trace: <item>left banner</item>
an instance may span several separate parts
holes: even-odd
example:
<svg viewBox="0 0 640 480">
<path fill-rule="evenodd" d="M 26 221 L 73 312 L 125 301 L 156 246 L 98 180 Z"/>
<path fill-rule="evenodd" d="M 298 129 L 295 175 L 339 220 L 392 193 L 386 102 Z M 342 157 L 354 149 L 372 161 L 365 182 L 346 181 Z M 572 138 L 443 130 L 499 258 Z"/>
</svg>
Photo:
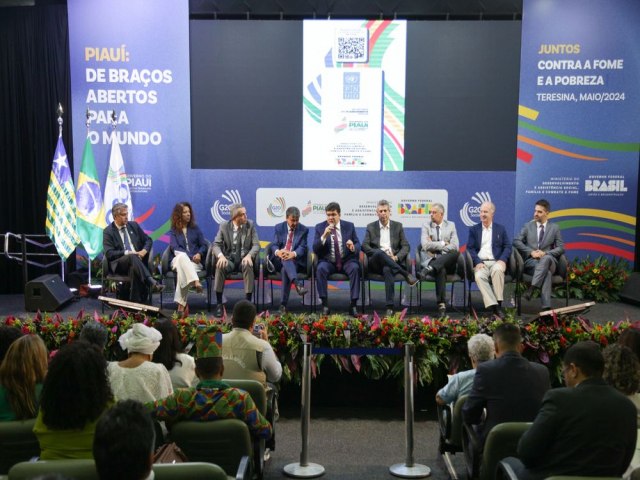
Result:
<svg viewBox="0 0 640 480">
<path fill-rule="evenodd" d="M 89 140 L 93 147 L 98 180 L 104 189 L 107 179 L 112 138 L 119 142 L 125 174 L 119 177 L 122 191 L 129 190 L 135 210 L 135 219 L 155 241 L 168 231 L 171 209 L 176 202 L 190 199 L 191 148 L 190 143 L 189 17 L 187 0 L 114 0 L 107 2 L 95 0 L 68 0 L 75 176 L 79 176 L 84 142 L 87 137 L 85 121 L 87 112 L 92 125 Z M 110 222 L 110 205 L 104 204 L 106 224 Z M 115 133 L 112 119 L 115 110 Z"/>
</svg>

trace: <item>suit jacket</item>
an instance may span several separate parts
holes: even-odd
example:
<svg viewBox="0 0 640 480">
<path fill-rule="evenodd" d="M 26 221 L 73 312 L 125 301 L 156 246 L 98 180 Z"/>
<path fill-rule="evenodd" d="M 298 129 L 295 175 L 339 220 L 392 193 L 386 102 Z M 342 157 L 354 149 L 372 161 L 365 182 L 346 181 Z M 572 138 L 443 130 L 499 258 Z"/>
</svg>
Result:
<svg viewBox="0 0 640 480">
<path fill-rule="evenodd" d="M 217 258 L 221 252 L 227 258 L 232 256 L 234 247 L 233 240 L 233 221 L 226 221 L 221 224 L 218 231 L 212 246 L 214 256 Z M 242 225 L 242 229 L 240 233 L 241 237 L 241 259 L 249 253 L 254 260 L 260 249 L 259 239 L 255 227 L 252 221 L 248 220 L 246 224 Z"/>
<path fill-rule="evenodd" d="M 292 249 L 296 254 L 296 265 L 301 269 L 306 267 L 308 253 L 308 228 L 302 224 L 298 224 L 295 229 L 292 241 Z M 269 257 L 273 260 L 276 250 L 284 249 L 287 242 L 289 231 L 289 227 L 286 221 L 275 225 L 275 235 L 273 240 L 269 247 Z"/>
<path fill-rule="evenodd" d="M 191 258 L 200 252 L 201 258 L 201 264 L 204 265 L 207 251 L 207 244 L 201 229 L 197 226 L 188 227 L 186 233 L 186 239 L 182 231 L 176 231 L 172 229 L 169 232 L 171 251 L 170 249 L 169 263 L 172 260 L 176 252 L 184 252 Z M 187 241 L 189 249 L 187 249 Z"/>
<path fill-rule="evenodd" d="M 542 365 L 527 360 L 518 353 L 514 352 L 504 352 L 499 358 L 478 364 L 471 392 L 463 408 L 463 418 L 466 423 L 477 424 L 481 421 L 483 411 L 486 407 L 486 419 L 478 432 L 482 442 L 485 438 L 489 431 L 497 424 L 507 422 L 530 422 L 535 418 L 540 408 L 544 394 L 550 389 L 550 382 L 548 369 Z"/>
<path fill-rule="evenodd" d="M 494 222 L 492 224 L 492 238 L 491 243 L 493 256 L 495 260 L 503 260 L 508 266 L 512 247 L 505 228 L 501 225 Z M 483 225 L 480 223 L 470 227 L 467 245 L 467 250 L 470 254 L 473 261 L 474 266 L 482 262 L 478 255 L 482 242 L 482 237 Z"/>
<path fill-rule="evenodd" d="M 556 261 L 564 252 L 564 243 L 562 239 L 559 227 L 555 224 L 547 221 L 545 228 L 545 232 L 542 243 L 538 248 L 538 238 L 537 223 L 534 219 L 524 225 L 520 233 L 514 239 L 513 246 L 517 248 L 525 261 L 529 258 L 531 253 L 535 250 L 539 249 L 552 256 Z"/>
<path fill-rule="evenodd" d="M 343 253 L 342 260 L 343 264 L 349 261 L 359 261 L 359 254 L 361 247 L 355 228 L 354 224 L 350 222 L 340 219 L 341 239 L 341 249 Z M 318 261 L 329 261 L 331 253 L 331 237 L 328 237 L 323 246 L 321 238 L 329 222 L 325 221 L 315 225 L 315 234 L 313 246 L 313 250 L 318 257 Z M 354 245 L 354 251 L 352 252 L 346 247 L 346 243 L 350 239 Z"/>
<path fill-rule="evenodd" d="M 435 223 L 431 221 L 423 224 L 421 234 L 422 259 L 421 266 L 426 267 L 436 254 L 443 253 L 454 252 L 459 250 L 459 242 L 456 230 L 455 225 L 452 221 L 443 220 L 440 226 L 440 230 L 439 235 L 440 241 L 436 240 L 438 237 Z M 443 240 L 448 245 L 443 245 Z"/>
<path fill-rule="evenodd" d="M 110 265 L 111 271 L 114 271 L 117 260 L 125 254 L 124 244 L 117 226 L 112 221 L 103 231 L 103 247 L 104 253 Z M 133 247 L 137 252 L 144 249 L 149 253 L 153 244 L 152 240 L 142 229 L 136 222 L 130 221 L 125 225 Z"/>
<path fill-rule="evenodd" d="M 637 410 L 631 401 L 600 378 L 592 378 L 584 381 L 574 388 L 560 388 L 551 390 L 545 395 L 541 409 L 532 426 L 523 436 L 518 445 L 518 456 L 532 475 L 537 478 L 544 478 L 557 475 L 582 476 L 621 477 L 631 460 L 636 446 L 637 424 Z"/>
<path fill-rule="evenodd" d="M 397 264 L 404 264 L 405 260 L 408 255 L 410 250 L 410 246 L 403 229 L 403 225 L 399 222 L 390 220 L 390 235 L 391 249 L 394 255 L 398 257 Z M 380 248 L 380 222 L 376 221 L 367 225 L 364 241 L 362 245 L 362 251 L 368 256 L 373 255 L 374 251 Z"/>
</svg>

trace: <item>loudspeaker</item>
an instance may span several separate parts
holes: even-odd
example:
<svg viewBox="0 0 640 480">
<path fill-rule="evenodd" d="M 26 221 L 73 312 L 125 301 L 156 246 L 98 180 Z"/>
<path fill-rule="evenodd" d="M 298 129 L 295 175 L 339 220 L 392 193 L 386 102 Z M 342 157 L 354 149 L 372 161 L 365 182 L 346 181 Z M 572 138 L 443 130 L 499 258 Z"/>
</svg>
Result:
<svg viewBox="0 0 640 480">
<path fill-rule="evenodd" d="M 640 273 L 636 272 L 632 272 L 628 278 L 619 295 L 621 300 L 626 303 L 628 303 L 636 305 L 640 304 Z"/>
<path fill-rule="evenodd" d="M 64 283 L 59 275 L 50 274 L 41 276 L 28 282 L 25 287 L 25 309 L 28 311 L 37 311 L 37 310 L 49 312 L 55 311 L 73 298 L 73 294 L 65 283 Z"/>
</svg>

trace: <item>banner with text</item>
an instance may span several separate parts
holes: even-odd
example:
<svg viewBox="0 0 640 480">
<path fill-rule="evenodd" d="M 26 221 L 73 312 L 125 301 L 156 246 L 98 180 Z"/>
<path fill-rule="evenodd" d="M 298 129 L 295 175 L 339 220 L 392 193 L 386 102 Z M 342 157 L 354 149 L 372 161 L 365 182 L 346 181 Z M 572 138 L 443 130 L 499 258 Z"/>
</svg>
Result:
<svg viewBox="0 0 640 480">
<path fill-rule="evenodd" d="M 136 219 L 155 240 L 168 230 L 168 221 L 174 202 L 190 199 L 191 156 L 190 139 L 189 19 L 188 0 L 68 0 L 71 79 L 73 109 L 74 167 L 77 176 L 80 169 L 83 145 L 87 136 L 85 111 L 91 122 L 89 137 L 92 144 L 99 181 L 103 186 L 106 182 L 112 133 L 112 117 L 115 110 L 116 132 L 126 175 L 119 175 L 120 181 L 129 185 Z M 105 205 L 108 214 L 111 205 Z"/>
<path fill-rule="evenodd" d="M 563 0 L 525 0 L 523 9 L 521 69 L 516 188 L 516 229 L 532 218 L 534 202 L 542 197 L 549 200 L 552 207 L 551 217 L 561 228 L 568 259 L 585 256 L 612 255 L 634 262 L 640 128 L 640 58 L 637 54 L 640 43 L 640 3 L 636 0 Z"/>
</svg>

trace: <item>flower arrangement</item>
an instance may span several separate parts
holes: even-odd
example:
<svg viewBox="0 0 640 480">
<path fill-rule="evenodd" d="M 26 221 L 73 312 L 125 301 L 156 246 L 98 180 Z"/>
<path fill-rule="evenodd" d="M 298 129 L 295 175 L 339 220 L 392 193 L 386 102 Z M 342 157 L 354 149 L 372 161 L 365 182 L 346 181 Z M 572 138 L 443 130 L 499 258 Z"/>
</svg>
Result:
<svg viewBox="0 0 640 480">
<path fill-rule="evenodd" d="M 285 381 L 300 382 L 302 360 L 302 344 L 307 341 L 318 347 L 326 347 L 339 349 L 352 347 L 371 348 L 400 348 L 409 343 L 414 345 L 415 373 L 419 384 L 427 384 L 432 381 L 436 372 L 452 371 L 463 365 L 467 366 L 466 344 L 469 337 L 477 333 L 491 334 L 501 321 L 487 318 L 433 319 L 427 316 L 420 318 L 405 318 L 404 313 L 382 318 L 375 314 L 358 318 L 345 317 L 338 315 L 325 316 L 305 315 L 264 316 L 262 320 L 268 326 L 269 340 L 283 367 Z M 561 316 L 545 322 L 539 321 L 520 326 L 523 333 L 525 358 L 548 365 L 555 378 L 560 379 L 560 359 L 565 350 L 576 341 L 592 340 L 604 346 L 616 341 L 621 331 L 631 326 L 628 321 L 592 325 L 588 320 L 578 316 Z M 118 356 L 117 339 L 137 321 L 153 326 L 154 319 L 141 314 L 117 310 L 111 315 L 90 314 L 81 311 L 77 316 L 65 319 L 59 314 L 37 314 L 30 318 L 5 317 L 0 323 L 18 328 L 23 332 L 41 335 L 50 351 L 76 340 L 85 322 L 96 321 L 105 325 L 109 332 L 107 355 L 112 359 Z M 359 373 L 373 379 L 390 378 L 402 378 L 404 363 L 402 355 L 334 355 L 312 355 L 312 374 L 319 375 L 322 362 L 330 360 L 341 370 Z M 184 345 L 195 341 L 198 329 L 207 326 L 226 332 L 231 329 L 231 324 L 222 319 L 200 315 L 181 317 L 175 315 L 174 320 Z"/>
<path fill-rule="evenodd" d="M 582 259 L 573 259 L 568 268 L 568 287 L 570 297 L 578 299 L 590 299 L 599 302 L 610 302 L 618 300 L 618 295 L 627 280 L 630 270 L 628 262 L 621 258 L 615 257 L 611 259 L 602 255 L 593 260 L 588 256 Z M 565 286 L 560 286 L 555 289 L 556 295 L 565 296 Z"/>
</svg>

